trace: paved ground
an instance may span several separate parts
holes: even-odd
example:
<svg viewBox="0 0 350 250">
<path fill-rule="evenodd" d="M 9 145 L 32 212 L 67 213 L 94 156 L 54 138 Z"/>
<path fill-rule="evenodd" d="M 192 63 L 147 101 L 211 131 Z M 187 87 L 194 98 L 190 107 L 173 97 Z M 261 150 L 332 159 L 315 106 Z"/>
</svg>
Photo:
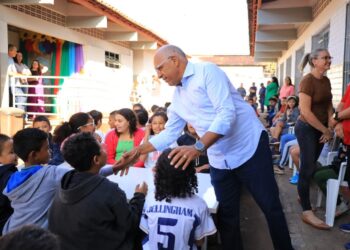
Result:
<svg viewBox="0 0 350 250">
<path fill-rule="evenodd" d="M 297 250 L 345 250 L 343 246 L 346 242 L 350 242 L 350 234 L 341 232 L 337 227 L 341 224 L 350 222 L 350 211 L 335 220 L 335 226 L 329 231 L 317 230 L 301 221 L 300 216 L 302 211 L 301 207 L 297 201 L 297 193 L 296 186 L 290 184 L 288 179 L 292 176 L 292 172 L 288 170 L 285 175 L 276 175 L 276 180 L 279 187 L 280 197 L 282 203 L 289 228 L 293 246 Z M 243 190 L 241 198 L 241 231 L 245 250 L 274 250 L 271 242 L 266 222 L 263 214 L 253 199 L 247 191 Z M 220 246 L 214 237 L 209 239 L 208 250 L 219 250 Z M 324 218 L 325 210 L 325 198 L 323 198 L 323 205 L 315 212 L 320 218 Z M 315 187 L 312 187 L 311 194 L 311 201 L 315 205 L 317 196 Z M 261 122 L 265 125 L 266 121 L 262 118 L 266 117 L 266 113 L 260 115 Z"/>
<path fill-rule="evenodd" d="M 296 186 L 289 184 L 288 179 L 291 175 L 291 172 L 288 172 L 284 175 L 275 176 L 280 190 L 280 198 L 283 205 L 289 228 L 293 246 L 294 246 L 295 250 L 344 250 L 343 243 L 350 241 L 350 235 L 339 231 L 338 226 L 343 223 L 350 222 L 350 212 L 346 213 L 335 221 L 335 226 L 329 231 L 323 231 L 315 229 L 308 225 L 303 223 L 300 218 L 301 208 L 297 200 L 297 195 Z M 245 250 L 273 250 L 264 216 L 250 195 L 247 191 L 243 191 L 241 199 L 241 231 Z M 217 250 L 221 247 L 212 239 L 210 239 L 208 249 L 211 250 Z M 320 218 L 324 218 L 325 208 L 323 203 L 323 207 L 317 210 L 317 214 Z M 315 188 L 313 188 L 311 194 L 312 199 L 315 204 L 316 196 Z"/>
</svg>

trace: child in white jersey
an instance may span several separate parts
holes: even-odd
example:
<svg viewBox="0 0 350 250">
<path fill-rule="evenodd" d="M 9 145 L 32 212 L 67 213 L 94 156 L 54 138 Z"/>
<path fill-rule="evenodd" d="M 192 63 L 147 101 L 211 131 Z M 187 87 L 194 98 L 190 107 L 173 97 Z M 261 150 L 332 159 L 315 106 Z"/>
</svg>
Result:
<svg viewBox="0 0 350 250">
<path fill-rule="evenodd" d="M 210 215 L 209 210 L 204 200 L 195 194 L 197 191 L 197 179 L 193 163 L 184 170 L 181 168 L 175 168 L 170 163 L 168 156 L 171 150 L 167 148 L 160 156 L 155 167 L 155 175 L 154 179 L 155 187 L 155 197 L 150 196 L 146 199 L 140 224 L 140 228 L 148 235 L 143 242 L 143 249 L 165 249 L 174 250 L 191 249 L 195 250 L 203 243 L 204 237 L 216 233 L 216 228 Z"/>
</svg>

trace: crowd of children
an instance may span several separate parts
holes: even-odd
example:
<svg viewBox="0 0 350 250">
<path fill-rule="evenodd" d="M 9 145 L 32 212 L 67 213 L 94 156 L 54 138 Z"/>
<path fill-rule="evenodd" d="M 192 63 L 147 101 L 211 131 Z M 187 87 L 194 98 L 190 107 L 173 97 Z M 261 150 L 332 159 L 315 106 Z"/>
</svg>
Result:
<svg viewBox="0 0 350 250">
<path fill-rule="evenodd" d="M 5 236 L 0 239 L 0 246 L 11 246 L 11 249 L 20 249 L 22 242 L 16 242 L 17 237 L 27 239 L 21 234 L 32 233 L 49 241 L 39 249 L 44 249 L 49 246 L 54 249 L 155 249 L 154 246 L 162 246 L 168 249 L 195 249 L 203 243 L 203 238 L 216 232 L 216 229 L 206 204 L 201 198 L 195 195 L 197 191 L 196 167 L 203 167 L 198 171 L 203 170 L 208 171 L 208 162 L 202 159 L 198 159 L 184 171 L 173 168 L 168 157 L 170 149 L 163 152 L 155 152 L 148 155 L 142 155 L 135 166 L 154 169 L 155 194 L 149 194 L 146 204 L 145 200 L 149 187 L 145 182 L 136 186 L 134 197 L 128 202 L 124 191 L 119 188 L 117 183 L 109 181 L 106 176 L 117 173 L 124 168 L 113 165 L 124 153 L 162 131 L 168 118 L 164 109 L 157 109 L 150 118 L 145 125 L 145 108 L 139 104 L 140 109 L 135 111 L 125 108 L 111 112 L 109 118 L 110 130 L 105 134 L 98 130 L 102 123 L 102 113 L 94 110 L 87 113 L 81 112 L 72 115 L 69 120 L 56 127 L 52 136 L 50 120 L 44 116 L 35 117 L 32 127 L 18 131 L 13 138 L 0 134 L 0 187 L 2 191 L 0 195 L 0 232 Z M 163 232 L 157 228 L 165 226 L 172 227 L 173 233 Z M 37 247 L 41 244 L 35 245 L 36 236 L 27 244 Z M 18 167 L 17 158 L 24 162 Z M 161 207 L 170 207 L 161 212 Z M 193 139 L 196 140 L 195 134 L 192 130 Z M 203 166 L 198 166 L 199 161 Z"/>
</svg>

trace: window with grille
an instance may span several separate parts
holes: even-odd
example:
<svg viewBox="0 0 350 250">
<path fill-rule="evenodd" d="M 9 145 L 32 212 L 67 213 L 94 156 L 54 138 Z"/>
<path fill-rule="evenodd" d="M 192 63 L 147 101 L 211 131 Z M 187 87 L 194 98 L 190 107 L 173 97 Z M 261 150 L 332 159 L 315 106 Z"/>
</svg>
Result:
<svg viewBox="0 0 350 250">
<path fill-rule="evenodd" d="M 106 51 L 105 54 L 105 66 L 111 68 L 120 68 L 119 54 L 118 54 L 111 52 Z"/>
<path fill-rule="evenodd" d="M 350 4 L 347 5 L 346 20 L 346 24 L 345 43 L 344 63 L 343 86 L 343 94 L 345 90 L 347 85 L 350 81 Z"/>
<path fill-rule="evenodd" d="M 304 46 L 302 47 L 296 51 L 295 60 L 295 75 L 294 79 L 295 90 L 297 94 L 299 90 L 299 84 L 303 76 L 303 75 L 300 69 L 299 70 L 299 65 L 300 65 L 304 55 L 305 48 Z"/>
<path fill-rule="evenodd" d="M 328 48 L 329 38 L 329 26 L 328 26 L 325 28 L 317 34 L 312 37 L 312 51 L 313 51 L 319 48 L 323 48 L 327 49 Z"/>
</svg>

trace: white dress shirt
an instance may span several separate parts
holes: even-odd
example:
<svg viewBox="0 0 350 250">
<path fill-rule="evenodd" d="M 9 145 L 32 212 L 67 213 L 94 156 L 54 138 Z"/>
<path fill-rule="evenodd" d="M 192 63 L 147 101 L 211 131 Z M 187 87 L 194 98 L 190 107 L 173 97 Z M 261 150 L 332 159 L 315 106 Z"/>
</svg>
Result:
<svg viewBox="0 0 350 250">
<path fill-rule="evenodd" d="M 198 63 L 194 64 L 188 61 L 182 80 L 182 86 L 177 86 L 173 96 L 172 102 L 168 109 L 168 121 L 163 131 L 149 141 L 158 151 L 162 151 L 173 143 L 180 135 L 186 123 L 190 123 L 195 129 L 200 138 L 208 131 L 219 134 L 223 136 L 207 150 L 210 165 L 219 169 L 232 169 L 240 166 L 252 157 L 256 150 L 262 132 L 264 128 L 249 104 L 245 102 L 237 91 L 233 86 L 227 76 L 220 68 L 213 64 L 209 63 Z"/>
</svg>

